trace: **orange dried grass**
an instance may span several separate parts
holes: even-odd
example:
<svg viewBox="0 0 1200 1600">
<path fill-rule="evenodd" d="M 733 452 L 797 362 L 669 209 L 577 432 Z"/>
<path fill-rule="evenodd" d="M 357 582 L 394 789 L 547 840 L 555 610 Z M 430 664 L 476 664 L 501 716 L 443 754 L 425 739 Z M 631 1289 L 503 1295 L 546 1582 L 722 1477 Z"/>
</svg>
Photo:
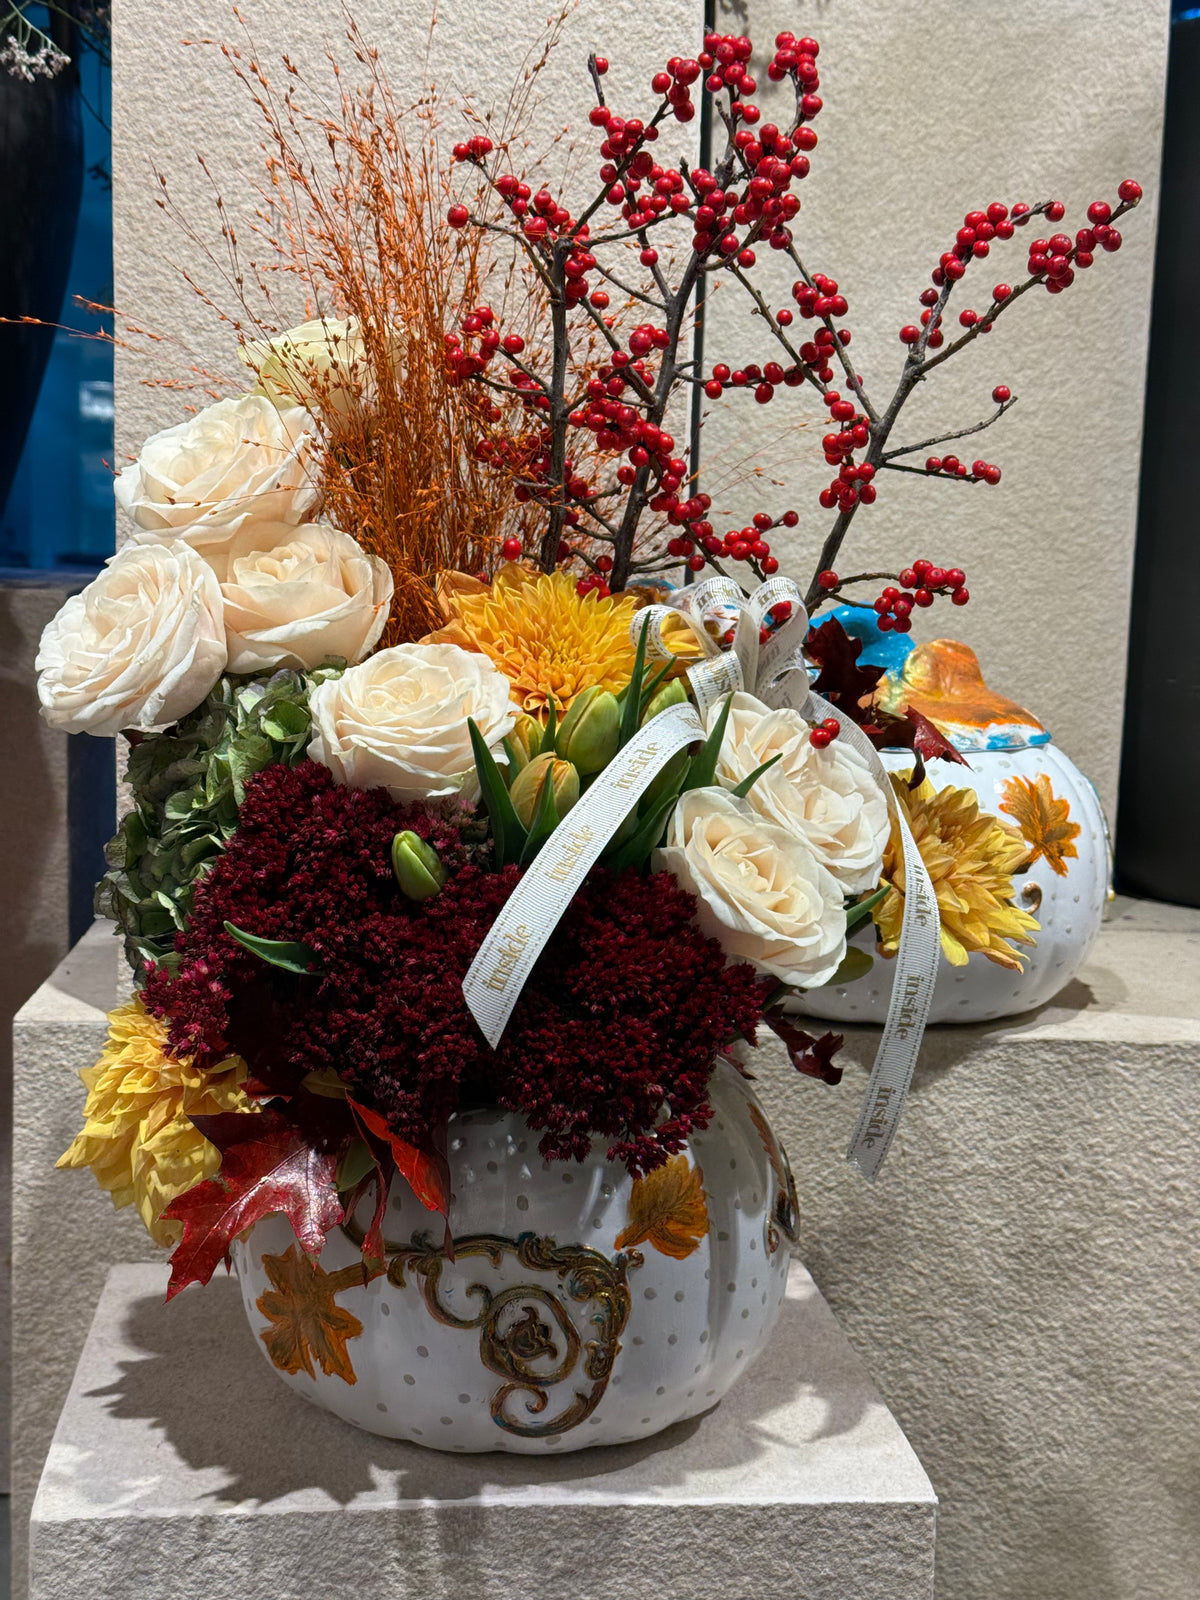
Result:
<svg viewBox="0 0 1200 1600">
<path fill-rule="evenodd" d="M 476 458 L 477 441 L 508 430 L 488 391 L 476 385 L 451 386 L 444 357 L 444 334 L 482 299 L 484 283 L 509 327 L 539 341 L 546 299 L 515 262 L 504 274 L 494 267 L 486 235 L 456 235 L 444 223 L 450 192 L 437 155 L 438 100 L 431 91 L 410 107 L 398 107 L 379 59 L 347 13 L 347 36 L 359 73 L 355 87 L 344 87 L 341 64 L 330 53 L 334 95 L 313 84 L 287 56 L 283 57 L 284 87 L 278 90 L 252 49 L 219 46 L 262 118 L 267 169 L 253 228 L 262 259 L 246 260 L 216 183 L 213 189 L 227 258 L 222 264 L 171 202 L 162 178 L 163 202 L 233 291 L 239 309 L 232 316 L 194 279 L 188 279 L 210 308 L 236 328 L 241 343 L 278 334 L 298 319 L 276 311 L 298 281 L 308 318 L 356 319 L 364 348 L 352 369 L 348 404 L 345 366 L 335 378 L 305 372 L 306 405 L 322 419 L 324 438 L 318 460 L 325 517 L 354 536 L 393 570 L 395 597 L 384 645 L 420 637 L 442 622 L 434 586 L 439 571 L 490 569 L 504 537 L 523 537 L 541 514 L 514 499 L 514 477 Z"/>
</svg>

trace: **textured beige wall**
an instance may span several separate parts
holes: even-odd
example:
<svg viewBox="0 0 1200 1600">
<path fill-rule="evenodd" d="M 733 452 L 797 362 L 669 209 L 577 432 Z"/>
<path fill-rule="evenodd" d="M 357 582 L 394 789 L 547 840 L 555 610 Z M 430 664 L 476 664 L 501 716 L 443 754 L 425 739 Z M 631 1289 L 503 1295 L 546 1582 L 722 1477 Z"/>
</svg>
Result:
<svg viewBox="0 0 1200 1600">
<path fill-rule="evenodd" d="M 819 37 L 823 108 L 795 234 L 807 267 L 835 277 L 848 300 L 853 353 L 873 399 L 890 398 L 904 360 L 897 329 L 919 315 L 918 295 L 967 211 L 990 202 L 1062 198 L 1072 234 L 1094 197 L 1113 200 L 1120 179 L 1138 177 L 1148 197 L 1122 228 L 1125 244 L 1117 256 L 1103 256 L 1062 296 L 1026 295 L 995 328 L 935 372 L 907 407 L 894 444 L 914 442 L 984 418 L 994 384 L 1004 381 L 1021 400 L 1011 413 L 957 453 L 998 462 L 1005 477 L 994 489 L 884 473 L 877 504 L 860 512 L 844 549 L 843 572 L 890 569 L 918 555 L 965 568 L 974 600 L 963 612 L 944 602 L 925 614 L 912 637 L 962 636 L 976 648 L 992 681 L 1036 711 L 1098 788 L 1110 818 L 1114 815 L 1135 513 L 1168 21 L 1167 0 L 1072 0 L 1052 7 L 1030 0 L 996 6 L 932 0 L 747 0 L 749 32 L 765 48 L 783 28 Z M 782 564 L 808 578 L 832 518 L 815 501 L 831 475 L 820 448 L 823 412 L 788 389 L 765 409 L 746 396 L 727 426 L 713 430 L 733 460 L 754 444 L 789 487 L 764 498 L 771 508 L 794 504 L 802 516 Z M 767 359 L 769 334 L 746 339 L 736 284 L 715 297 L 705 360 L 736 350 L 743 361 Z M 1021 278 L 1029 229 L 970 269 L 951 305 L 986 309 L 993 283 Z M 787 304 L 791 278 L 777 257 L 768 265 L 777 307 Z M 729 27 L 744 12 L 720 6 Z"/>
</svg>

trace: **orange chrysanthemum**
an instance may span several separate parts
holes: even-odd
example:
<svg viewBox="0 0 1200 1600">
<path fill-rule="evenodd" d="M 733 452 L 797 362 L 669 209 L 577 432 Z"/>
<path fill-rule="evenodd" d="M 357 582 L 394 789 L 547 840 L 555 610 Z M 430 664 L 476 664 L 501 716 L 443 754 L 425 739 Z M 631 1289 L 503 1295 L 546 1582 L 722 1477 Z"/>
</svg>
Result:
<svg viewBox="0 0 1200 1600">
<path fill-rule="evenodd" d="M 459 573 L 445 574 L 438 591 L 448 623 L 425 641 L 448 642 L 487 655 L 511 682 L 513 700 L 532 716 L 544 718 L 552 699 L 561 716 L 579 693 L 595 684 L 616 694 L 630 681 L 636 653 L 629 626 L 638 605 L 637 597 L 628 594 L 601 598 L 594 591 L 580 597 L 575 578 L 565 573 L 538 574 L 515 562 L 503 565 L 490 586 Z"/>
<path fill-rule="evenodd" d="M 1010 941 L 1033 945 L 1039 922 L 1015 905 L 1013 875 L 1028 868 L 1030 854 L 1015 828 L 979 808 L 975 791 L 950 787 L 938 791 L 927 778 L 915 789 L 908 789 L 909 773 L 891 775 L 893 788 L 909 822 L 920 855 L 932 881 L 940 913 L 942 950 L 951 965 L 965 965 L 971 953 L 980 952 L 996 964 L 1021 972 L 1022 956 Z M 898 833 L 894 827 L 884 859 L 883 880 L 890 891 L 874 913 L 882 954 L 892 957 L 899 947 L 906 878 Z"/>
</svg>

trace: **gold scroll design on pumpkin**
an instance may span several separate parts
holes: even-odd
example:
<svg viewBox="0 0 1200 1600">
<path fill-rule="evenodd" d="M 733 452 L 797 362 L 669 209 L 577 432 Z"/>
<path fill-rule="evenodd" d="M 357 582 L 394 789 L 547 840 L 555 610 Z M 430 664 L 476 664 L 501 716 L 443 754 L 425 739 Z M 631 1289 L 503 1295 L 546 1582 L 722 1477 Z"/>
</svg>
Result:
<svg viewBox="0 0 1200 1600">
<path fill-rule="evenodd" d="M 482 1365 L 504 1380 L 489 1401 L 492 1418 L 499 1428 L 523 1438 L 541 1438 L 564 1433 L 585 1421 L 595 1410 L 607 1388 L 631 1307 L 626 1272 L 642 1264 L 643 1258 L 636 1250 L 611 1259 L 585 1246 L 559 1246 L 550 1239 L 526 1232 L 514 1240 L 492 1235 L 470 1236 L 454 1240 L 454 1265 L 480 1256 L 498 1270 L 509 1254 L 530 1271 L 554 1274 L 561 1286 L 558 1293 L 533 1282 L 494 1291 L 482 1282 L 470 1282 L 465 1292 L 480 1303 L 475 1316 L 458 1315 L 439 1294 L 449 1257 L 426 1236 L 416 1235 L 411 1248 L 388 1247 L 388 1278 L 396 1287 L 406 1288 L 409 1272 L 418 1278 L 428 1313 L 445 1326 L 465 1331 L 479 1329 Z M 510 1402 L 524 1396 L 526 1414 L 539 1417 L 550 1404 L 550 1390 L 583 1377 L 587 1385 L 573 1389 L 570 1403 L 554 1417 L 536 1423 L 514 1414 Z M 570 1304 L 594 1307 L 589 1320 L 597 1332 L 591 1339 L 582 1338 L 568 1309 Z M 551 1361 L 548 1371 L 534 1364 Z"/>
<path fill-rule="evenodd" d="M 794 1244 L 798 1239 L 798 1199 L 793 1175 L 785 1152 L 777 1140 L 760 1108 L 751 1101 L 746 1107 L 767 1156 L 776 1185 L 774 1199 L 767 1217 L 766 1230 L 766 1246 L 769 1254 L 774 1254 L 779 1248 L 782 1235 Z"/>
</svg>

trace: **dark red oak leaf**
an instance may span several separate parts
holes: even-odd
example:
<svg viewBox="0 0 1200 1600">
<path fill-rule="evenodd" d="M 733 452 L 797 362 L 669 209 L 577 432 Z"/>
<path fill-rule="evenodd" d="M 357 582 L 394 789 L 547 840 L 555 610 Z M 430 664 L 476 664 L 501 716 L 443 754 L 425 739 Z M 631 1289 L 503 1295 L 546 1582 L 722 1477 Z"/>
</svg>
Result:
<svg viewBox="0 0 1200 1600">
<path fill-rule="evenodd" d="M 238 1142 L 226 1142 L 220 1172 L 172 1201 L 162 1214 L 184 1223 L 184 1237 L 172 1256 L 168 1301 L 191 1282 L 207 1283 L 236 1236 L 270 1213 L 287 1215 L 300 1246 L 312 1256 L 320 1252 L 328 1232 L 343 1220 L 343 1208 L 335 1186 L 336 1158 L 331 1154 L 312 1149 L 305 1137 L 276 1113 L 269 1112 L 236 1117 L 237 1122 L 258 1124 L 254 1136 L 242 1137 L 249 1129 L 229 1127 L 230 1115 L 202 1120 L 226 1125 L 212 1131 Z"/>
<path fill-rule="evenodd" d="M 873 720 L 870 702 L 884 669 L 876 666 L 860 666 L 857 661 L 863 647 L 862 641 L 851 637 L 836 618 L 831 617 L 818 627 L 811 630 L 804 641 L 804 651 L 821 670 L 812 690 L 861 725 Z"/>
<path fill-rule="evenodd" d="M 843 1046 L 844 1036 L 829 1031 L 817 1038 L 791 1025 L 779 1013 L 767 1013 L 764 1019 L 784 1044 L 793 1065 L 801 1073 L 819 1078 L 834 1086 L 842 1080 L 843 1068 L 832 1066 L 832 1059 Z"/>
</svg>

